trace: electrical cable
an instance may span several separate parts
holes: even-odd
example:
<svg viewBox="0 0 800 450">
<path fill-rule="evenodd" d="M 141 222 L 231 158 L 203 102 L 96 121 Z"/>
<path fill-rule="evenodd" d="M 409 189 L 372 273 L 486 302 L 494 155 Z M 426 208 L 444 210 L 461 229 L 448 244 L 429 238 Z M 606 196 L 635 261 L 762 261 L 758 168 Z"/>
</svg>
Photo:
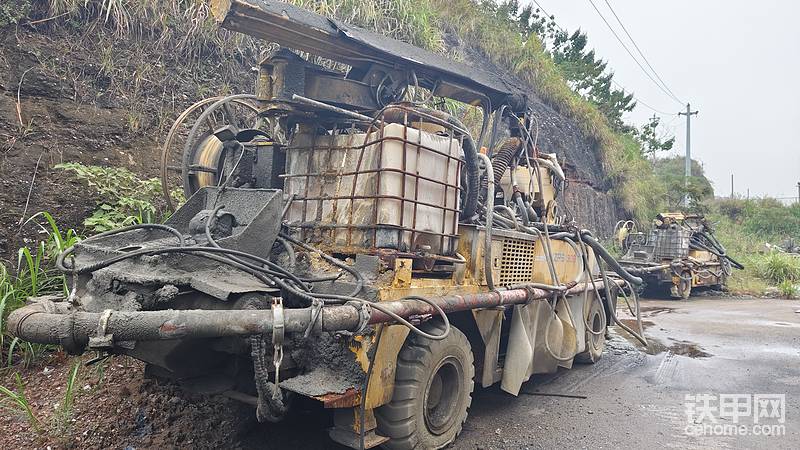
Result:
<svg viewBox="0 0 800 450">
<path fill-rule="evenodd" d="M 666 116 L 674 116 L 678 117 L 676 113 L 668 113 L 650 106 L 650 105 L 642 100 L 638 97 L 634 95 L 634 99 L 636 100 L 637 104 L 640 104 L 657 113 Z M 541 5 L 537 0 L 534 0 L 534 4 L 549 18 L 553 21 L 555 16 L 548 13 Z M 611 78 L 611 83 L 621 90 L 626 91 L 626 89 L 618 83 Z M 556 27 L 563 32 L 568 34 L 567 30 L 559 25 L 557 23 L 553 22 Z"/>
<path fill-rule="evenodd" d="M 652 77 L 652 76 L 642 65 L 625 44 L 611 25 L 596 6 L 593 0 L 588 0 L 594 9 L 609 29 L 620 44 L 648 78 L 663 92 L 671 99 L 680 104 L 684 104 L 681 101 L 674 97 Z"/>
<path fill-rule="evenodd" d="M 633 44 L 638 53 L 656 77 L 662 84 L 673 98 L 681 103 L 685 103 L 680 100 L 663 80 L 658 73 L 652 66 L 642 51 L 621 20 L 608 0 L 604 0 L 604 1 L 620 25 L 627 36 Z"/>
</svg>

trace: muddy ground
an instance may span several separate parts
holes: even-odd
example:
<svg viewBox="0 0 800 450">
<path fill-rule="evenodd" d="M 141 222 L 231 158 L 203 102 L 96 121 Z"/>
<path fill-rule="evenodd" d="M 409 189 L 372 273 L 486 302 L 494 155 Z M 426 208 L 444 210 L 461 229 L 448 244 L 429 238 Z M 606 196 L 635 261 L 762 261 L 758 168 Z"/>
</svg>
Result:
<svg viewBox="0 0 800 450">
<path fill-rule="evenodd" d="M 644 301 L 644 322 L 650 345 L 644 349 L 615 329 L 601 361 L 592 366 L 576 366 L 573 370 L 537 377 L 523 386 L 523 394 L 515 398 L 495 388 L 477 390 L 463 433 L 452 449 L 497 449 L 579 447 L 641 448 L 655 445 L 672 448 L 799 448 L 800 440 L 800 301 L 714 297 L 697 297 L 689 301 L 653 300 Z M 8 412 L 0 416 L 0 448 L 170 448 L 308 449 L 340 448 L 327 439 L 326 428 L 331 425 L 330 415 L 312 402 L 302 402 L 285 423 L 257 425 L 250 408 L 225 399 L 182 395 L 174 386 L 161 385 L 144 377 L 141 364 L 122 357 L 105 362 L 102 381 L 96 368 L 81 368 L 75 409 L 67 424 L 55 419 L 70 363 L 61 355 L 53 355 L 47 361 L 22 372 L 33 409 L 43 422 L 45 431 L 36 435 L 23 415 Z M 693 436 L 687 434 L 686 395 L 785 394 L 784 436 Z M 12 373 L 2 376 L 2 385 L 13 385 Z M 739 421 L 749 427 L 754 423 L 748 415 Z M 780 424 L 774 419 L 761 423 Z M 730 423 L 719 417 L 718 424 Z"/>
</svg>

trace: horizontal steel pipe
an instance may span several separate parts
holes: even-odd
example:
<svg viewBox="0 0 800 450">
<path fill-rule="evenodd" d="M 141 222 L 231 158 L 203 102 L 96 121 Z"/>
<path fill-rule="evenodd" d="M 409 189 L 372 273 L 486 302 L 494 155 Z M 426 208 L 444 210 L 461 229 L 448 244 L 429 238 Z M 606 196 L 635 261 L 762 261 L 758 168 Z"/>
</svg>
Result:
<svg viewBox="0 0 800 450">
<path fill-rule="evenodd" d="M 44 300 L 16 309 L 8 316 L 8 329 L 17 337 L 26 341 L 45 344 L 58 344 L 73 352 L 81 352 L 89 342 L 90 337 L 112 335 L 114 341 L 146 341 L 188 338 L 206 338 L 268 334 L 273 330 L 273 310 L 184 310 L 87 312 L 71 310 L 67 303 Z M 522 303 L 551 297 L 554 291 L 530 287 L 525 287 L 492 292 L 436 297 L 430 298 L 447 313 Z M 360 312 L 350 304 L 323 307 L 320 321 L 314 324 L 316 331 L 354 331 L 360 327 Z M 405 318 L 437 314 L 432 306 L 417 300 L 408 299 L 381 303 L 382 308 Z M 285 331 L 290 333 L 305 332 L 312 320 L 312 308 L 284 309 Z M 369 320 L 370 324 L 386 323 L 394 321 L 388 314 L 373 308 Z M 563 291 L 567 295 L 581 294 L 585 289 L 585 284 L 579 284 Z"/>
</svg>

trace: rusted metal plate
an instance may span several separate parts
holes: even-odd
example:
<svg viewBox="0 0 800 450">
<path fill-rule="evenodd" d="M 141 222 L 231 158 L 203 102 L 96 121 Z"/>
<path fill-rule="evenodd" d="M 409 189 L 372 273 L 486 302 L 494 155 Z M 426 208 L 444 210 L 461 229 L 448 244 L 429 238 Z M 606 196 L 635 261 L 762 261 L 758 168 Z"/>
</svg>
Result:
<svg viewBox="0 0 800 450">
<path fill-rule="evenodd" d="M 359 405 L 361 397 L 360 391 L 354 388 L 346 390 L 343 394 L 335 393 L 330 393 L 313 397 L 315 399 L 323 403 L 324 408 L 340 408 L 353 407 Z"/>
</svg>

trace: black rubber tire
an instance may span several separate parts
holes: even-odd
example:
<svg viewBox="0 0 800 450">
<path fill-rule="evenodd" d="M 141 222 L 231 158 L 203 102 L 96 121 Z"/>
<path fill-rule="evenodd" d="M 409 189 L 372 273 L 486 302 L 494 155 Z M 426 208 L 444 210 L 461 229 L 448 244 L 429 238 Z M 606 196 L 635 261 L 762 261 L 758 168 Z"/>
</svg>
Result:
<svg viewBox="0 0 800 450">
<path fill-rule="evenodd" d="M 585 334 L 586 350 L 576 355 L 574 359 L 575 362 L 585 364 L 593 364 L 600 360 L 606 343 L 606 331 L 607 325 L 604 319 L 603 312 L 604 314 L 602 303 L 593 300 L 585 315 L 585 321 L 584 326 L 591 325 L 594 332 L 600 334 L 594 334 L 586 330 Z"/>
<path fill-rule="evenodd" d="M 686 271 L 681 274 L 681 279 L 678 288 L 681 300 L 687 300 L 691 296 L 692 286 L 692 276 L 691 272 Z"/>
<path fill-rule="evenodd" d="M 455 327 L 451 327 L 448 337 L 440 341 L 429 340 L 414 334 L 409 336 L 398 356 L 393 397 L 390 402 L 375 411 L 379 434 L 391 438 L 383 447 L 392 450 L 431 449 L 443 448 L 453 442 L 461 431 L 467 417 L 474 387 L 474 373 L 473 356 L 470 344 L 465 335 Z M 441 333 L 444 329 L 443 324 L 437 321 L 431 321 L 421 325 L 422 329 L 431 334 Z M 428 401 L 434 396 L 437 400 L 433 405 Z"/>
</svg>

